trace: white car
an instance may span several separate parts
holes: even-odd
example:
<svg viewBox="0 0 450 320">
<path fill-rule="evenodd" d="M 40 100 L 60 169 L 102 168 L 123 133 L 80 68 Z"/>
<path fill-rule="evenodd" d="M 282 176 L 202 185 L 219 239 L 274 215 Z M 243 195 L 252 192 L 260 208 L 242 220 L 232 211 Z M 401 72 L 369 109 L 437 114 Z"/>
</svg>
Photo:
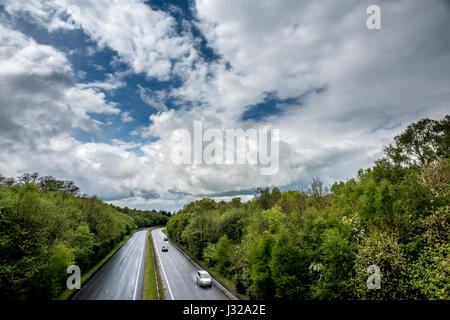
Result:
<svg viewBox="0 0 450 320">
<path fill-rule="evenodd" d="M 211 287 L 212 285 L 212 279 L 210 275 L 207 271 L 203 270 L 201 270 L 197 272 L 196 277 L 196 281 L 199 286 L 207 286 Z"/>
</svg>

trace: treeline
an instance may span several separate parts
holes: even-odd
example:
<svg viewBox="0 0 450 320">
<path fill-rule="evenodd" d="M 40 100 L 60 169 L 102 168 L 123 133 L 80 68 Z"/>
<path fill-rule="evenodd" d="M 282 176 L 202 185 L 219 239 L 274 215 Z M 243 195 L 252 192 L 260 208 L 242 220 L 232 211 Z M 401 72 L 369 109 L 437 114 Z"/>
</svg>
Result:
<svg viewBox="0 0 450 320">
<path fill-rule="evenodd" d="M 120 212 L 132 217 L 134 220 L 136 228 L 141 228 L 153 226 L 158 225 L 165 225 L 171 215 L 170 211 L 161 210 L 157 212 L 153 210 L 145 210 L 131 209 L 127 207 L 122 208 L 112 205 L 110 206 L 119 212 Z"/>
<path fill-rule="evenodd" d="M 121 241 L 136 228 L 165 224 L 168 218 L 167 213 L 122 209 L 105 203 L 95 197 L 79 196 L 80 189 L 71 181 L 62 181 L 50 176 L 40 177 L 38 173 L 25 174 L 15 179 L 0 176 L 0 300 L 33 299 L 49 299 L 58 297 L 64 290 L 67 276 L 66 270 L 69 265 L 78 265 L 83 273 L 100 261 Z"/>
<path fill-rule="evenodd" d="M 278 189 L 260 188 L 252 201 L 242 203 L 238 197 L 229 202 L 204 199 L 188 204 L 168 221 L 167 229 L 170 236 L 213 269 L 231 281 L 239 293 L 243 293 L 254 299 L 450 299 L 450 121 L 450 116 L 438 121 L 425 119 L 411 125 L 386 148 L 384 157 L 378 160 L 372 168 L 359 171 L 356 177 L 344 182 L 335 183 L 329 190 L 316 178 L 308 191 L 293 190 L 282 192 Z M 367 268 L 372 265 L 379 266 L 381 274 L 381 289 L 369 290 Z"/>
</svg>

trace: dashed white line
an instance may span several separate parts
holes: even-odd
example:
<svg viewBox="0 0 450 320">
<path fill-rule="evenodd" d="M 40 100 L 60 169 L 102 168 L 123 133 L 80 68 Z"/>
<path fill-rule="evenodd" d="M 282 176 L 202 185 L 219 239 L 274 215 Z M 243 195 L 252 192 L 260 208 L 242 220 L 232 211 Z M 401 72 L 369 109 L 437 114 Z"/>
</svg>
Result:
<svg viewBox="0 0 450 320">
<path fill-rule="evenodd" d="M 165 278 L 166 280 L 167 286 L 169 290 L 170 295 L 172 300 L 174 300 L 173 294 L 172 293 L 169 282 L 165 272 L 163 264 L 159 254 L 159 250 L 156 249 L 155 251 L 157 252 L 158 258 L 160 262 L 161 267 Z"/>
<path fill-rule="evenodd" d="M 136 278 L 134 291 L 133 296 L 133 300 L 136 300 L 137 287 L 139 278 L 140 277 L 141 267 L 142 256 L 145 252 L 145 240 L 144 242 L 144 249 L 140 257 L 138 265 L 139 265 L 138 273 Z"/>
</svg>

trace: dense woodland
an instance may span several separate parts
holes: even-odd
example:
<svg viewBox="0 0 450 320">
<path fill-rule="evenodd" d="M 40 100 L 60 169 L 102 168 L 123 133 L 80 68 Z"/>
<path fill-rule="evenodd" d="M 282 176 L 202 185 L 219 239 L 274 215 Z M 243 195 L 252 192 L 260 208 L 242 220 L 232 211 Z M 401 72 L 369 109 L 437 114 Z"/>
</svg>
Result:
<svg viewBox="0 0 450 320">
<path fill-rule="evenodd" d="M 31 299 L 49 299 L 58 297 L 64 290 L 67 276 L 66 271 L 67 266 L 75 264 L 80 267 L 82 274 L 97 263 L 128 235 L 137 228 L 164 225 L 170 213 L 163 212 L 132 210 L 107 204 L 95 197 L 79 196 L 80 189 L 71 181 L 62 181 L 50 176 L 40 177 L 38 173 L 24 174 L 16 179 L 0 176 L 0 300 Z"/>
<path fill-rule="evenodd" d="M 316 178 L 309 189 L 304 191 L 294 190 L 283 192 L 276 188 L 259 188 L 256 198 L 243 204 L 238 197 L 227 203 L 204 199 L 190 203 L 168 220 L 167 229 L 170 236 L 213 269 L 231 281 L 238 292 L 255 299 L 450 299 L 450 115 L 439 121 L 424 119 L 411 125 L 386 148 L 384 157 L 376 161 L 373 167 L 358 172 L 356 177 L 344 182 L 335 183 L 329 190 Z M 381 290 L 368 290 L 366 282 L 369 276 L 366 272 L 370 265 L 379 266 L 381 273 Z"/>
</svg>

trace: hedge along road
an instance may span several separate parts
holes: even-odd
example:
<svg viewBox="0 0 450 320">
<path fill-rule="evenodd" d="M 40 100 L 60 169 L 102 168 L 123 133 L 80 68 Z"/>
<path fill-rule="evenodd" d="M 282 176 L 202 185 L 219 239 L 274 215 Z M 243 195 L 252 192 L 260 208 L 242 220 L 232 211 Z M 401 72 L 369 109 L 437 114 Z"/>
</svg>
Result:
<svg viewBox="0 0 450 320">
<path fill-rule="evenodd" d="M 202 288 L 198 286 L 195 280 L 195 275 L 198 270 L 186 257 L 171 240 L 163 241 L 165 235 L 161 232 L 163 228 L 151 229 L 153 241 L 157 255 L 159 269 L 166 300 L 229 300 L 228 296 L 218 289 L 214 283 L 211 287 Z M 161 249 L 164 244 L 169 248 L 167 252 L 162 252 Z"/>
<path fill-rule="evenodd" d="M 111 258 L 77 294 L 71 299 L 78 300 L 142 300 L 142 295 L 143 281 L 145 261 L 146 237 L 148 229 L 136 232 Z"/>
</svg>

